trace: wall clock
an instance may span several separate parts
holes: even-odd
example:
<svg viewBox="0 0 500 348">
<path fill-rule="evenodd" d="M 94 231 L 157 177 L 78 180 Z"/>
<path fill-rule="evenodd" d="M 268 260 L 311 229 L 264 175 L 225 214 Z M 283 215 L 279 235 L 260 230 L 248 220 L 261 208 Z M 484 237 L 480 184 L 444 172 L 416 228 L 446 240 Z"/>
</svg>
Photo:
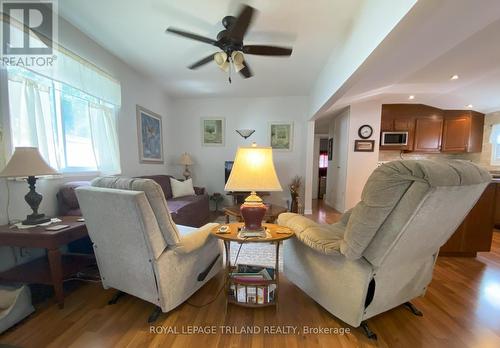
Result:
<svg viewBox="0 0 500 348">
<path fill-rule="evenodd" d="M 373 130 L 371 126 L 369 125 L 363 125 L 359 128 L 358 133 L 359 137 L 363 139 L 367 139 L 371 137 L 373 133 Z"/>
</svg>

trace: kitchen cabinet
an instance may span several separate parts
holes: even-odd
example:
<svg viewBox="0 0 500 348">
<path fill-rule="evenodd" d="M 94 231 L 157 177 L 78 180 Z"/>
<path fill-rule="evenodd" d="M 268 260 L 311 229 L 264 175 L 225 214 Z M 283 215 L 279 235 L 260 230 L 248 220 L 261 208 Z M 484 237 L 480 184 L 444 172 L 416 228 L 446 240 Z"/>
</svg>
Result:
<svg viewBox="0 0 500 348">
<path fill-rule="evenodd" d="M 490 251 L 491 247 L 494 224 L 495 209 L 498 192 L 500 188 L 497 188 L 497 183 L 493 182 L 487 186 L 487 187 L 475 205 L 467 215 L 462 223 L 446 243 L 440 248 L 439 256 L 476 256 L 477 252 Z"/>
<path fill-rule="evenodd" d="M 441 152 L 441 146 L 443 126 L 443 119 L 436 117 L 430 117 L 428 118 L 417 118 L 415 121 L 415 125 L 414 145 L 413 150 L 417 152 Z"/>
<path fill-rule="evenodd" d="M 482 142 L 484 126 L 484 117 L 482 114 L 472 111 L 463 111 L 447 110 L 444 114 L 443 143 L 442 150 L 444 152 L 481 152 L 482 148 Z"/>
<path fill-rule="evenodd" d="M 419 104 L 382 104 L 381 127 L 381 132 L 404 131 L 408 132 L 407 145 L 397 145 L 399 146 L 391 145 L 380 145 L 380 150 L 396 150 L 411 151 L 413 150 L 415 127 L 415 118 L 420 115 L 432 115 L 437 111 L 441 110 L 428 106 Z"/>
<path fill-rule="evenodd" d="M 427 153 L 461 153 L 482 152 L 482 147 L 484 120 L 484 114 L 469 110 L 444 110 L 421 104 L 383 104 L 382 108 L 381 123 L 381 131 L 408 131 L 408 144 L 404 146 L 380 146 L 380 150 L 397 150 Z"/>
</svg>

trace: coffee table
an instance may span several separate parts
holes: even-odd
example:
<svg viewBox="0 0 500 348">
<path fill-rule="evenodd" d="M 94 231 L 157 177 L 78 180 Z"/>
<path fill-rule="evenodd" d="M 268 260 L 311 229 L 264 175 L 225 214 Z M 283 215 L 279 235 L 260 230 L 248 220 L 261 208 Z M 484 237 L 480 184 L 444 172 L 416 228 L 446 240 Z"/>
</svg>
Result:
<svg viewBox="0 0 500 348">
<path fill-rule="evenodd" d="M 263 225 L 266 229 L 268 234 L 268 238 L 240 238 L 238 234 L 244 223 L 231 223 L 225 225 L 229 226 L 229 233 L 218 233 L 220 225 L 214 227 L 211 232 L 216 238 L 223 240 L 226 254 L 225 280 L 226 288 L 226 311 L 229 303 L 247 307 L 251 307 L 278 306 L 279 276 L 279 250 L 281 242 L 294 236 L 294 232 L 287 227 L 274 224 L 263 223 Z M 268 280 L 236 281 L 230 274 L 238 269 L 237 264 L 231 265 L 230 250 L 230 245 L 232 241 L 240 244 L 251 243 L 270 243 L 276 245 L 274 275 L 273 279 Z M 243 287 L 246 295 L 250 289 L 257 293 L 257 288 L 263 289 L 266 288 L 268 292 L 271 285 L 275 285 L 273 300 L 264 300 L 263 303 L 248 302 L 248 295 L 246 296 L 247 302 L 238 301 L 238 287 Z M 231 286 L 235 289 L 232 295 L 230 294 Z"/>
<path fill-rule="evenodd" d="M 272 204 L 270 204 L 266 213 L 264 216 L 263 221 L 270 223 L 274 223 L 277 219 L 280 214 L 288 211 L 287 208 Z M 238 222 L 243 222 L 243 219 L 241 215 L 240 209 L 241 205 L 235 205 L 233 206 L 227 207 L 223 210 L 226 217 L 226 223 L 230 223 L 230 218 L 231 216 L 236 218 Z"/>
</svg>

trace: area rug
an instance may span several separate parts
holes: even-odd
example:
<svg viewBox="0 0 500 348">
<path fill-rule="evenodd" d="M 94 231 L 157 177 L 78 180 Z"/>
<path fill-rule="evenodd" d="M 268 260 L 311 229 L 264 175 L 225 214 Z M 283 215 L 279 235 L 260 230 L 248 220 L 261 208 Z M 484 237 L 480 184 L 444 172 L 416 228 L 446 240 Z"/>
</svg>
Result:
<svg viewBox="0 0 500 348">
<path fill-rule="evenodd" d="M 275 267 L 275 257 L 276 247 L 274 244 L 262 243 L 246 243 L 242 244 L 231 242 L 230 251 L 231 263 L 234 264 L 239 249 L 241 244 L 241 249 L 238 256 L 237 263 L 240 264 L 245 264 L 258 265 L 270 267 Z M 283 244 L 280 245 L 279 264 L 279 268 L 281 272 L 283 269 Z M 215 218 L 213 222 L 224 224 L 226 223 L 226 217 L 223 215 Z M 234 218 L 229 222 L 237 222 Z"/>
</svg>

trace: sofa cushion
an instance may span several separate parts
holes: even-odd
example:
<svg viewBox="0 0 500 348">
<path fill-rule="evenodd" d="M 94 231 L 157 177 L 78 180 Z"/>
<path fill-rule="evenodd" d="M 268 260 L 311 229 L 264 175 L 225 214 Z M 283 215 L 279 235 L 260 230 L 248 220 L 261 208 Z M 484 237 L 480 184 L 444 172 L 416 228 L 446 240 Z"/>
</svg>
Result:
<svg viewBox="0 0 500 348">
<path fill-rule="evenodd" d="M 201 196 L 185 196 L 177 198 L 173 198 L 167 201 L 167 205 L 171 213 L 175 213 L 184 208 L 203 199 L 205 197 Z"/>
<path fill-rule="evenodd" d="M 172 192 L 170 182 L 170 178 L 174 178 L 172 176 L 168 175 L 153 175 L 151 176 L 141 176 L 138 178 L 151 179 L 155 181 L 155 182 L 159 184 L 164 194 L 165 198 L 165 199 L 169 200 L 168 199 L 172 198 Z"/>
<path fill-rule="evenodd" d="M 192 196 L 196 195 L 193 186 L 192 179 L 190 178 L 184 181 L 180 181 L 173 178 L 170 178 L 170 184 L 172 191 L 172 196 L 173 198 L 177 198 L 187 196 Z"/>
<path fill-rule="evenodd" d="M 175 224 L 169 212 L 164 194 L 161 186 L 151 179 L 112 177 L 98 177 L 92 181 L 92 186 L 127 190 L 140 191 L 144 191 L 156 218 L 161 231 L 168 245 L 175 245 L 179 243 L 180 239 L 179 233 Z"/>
<path fill-rule="evenodd" d="M 172 217 L 176 224 L 185 225 L 195 227 L 200 227 L 207 223 L 210 219 L 209 202 L 208 195 L 201 195 L 197 196 L 186 196 L 168 200 L 167 204 L 172 215 Z"/>
</svg>

